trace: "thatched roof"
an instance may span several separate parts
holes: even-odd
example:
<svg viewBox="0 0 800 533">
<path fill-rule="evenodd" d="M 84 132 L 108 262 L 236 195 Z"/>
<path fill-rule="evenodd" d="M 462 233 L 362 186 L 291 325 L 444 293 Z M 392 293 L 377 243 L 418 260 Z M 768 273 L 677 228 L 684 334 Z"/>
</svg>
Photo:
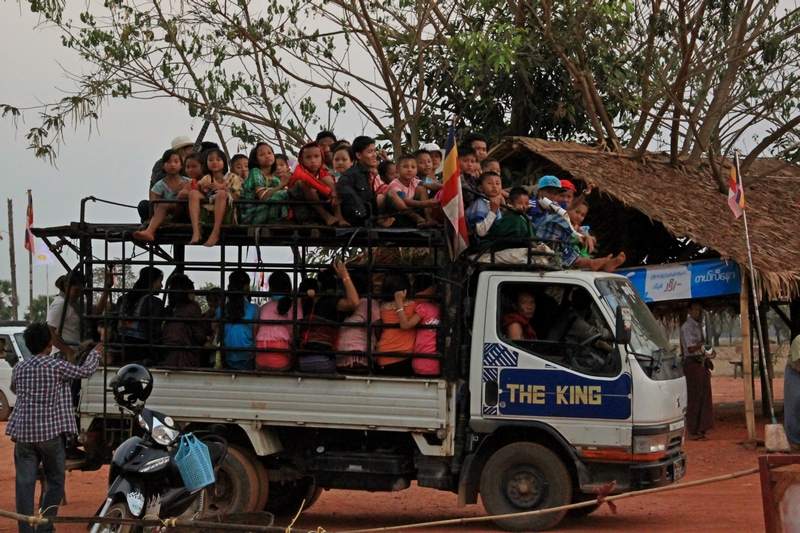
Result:
<svg viewBox="0 0 800 533">
<path fill-rule="evenodd" d="M 576 143 L 554 142 L 521 137 L 506 138 L 490 154 L 503 162 L 503 167 L 524 175 L 522 182 L 533 185 L 541 174 L 547 173 L 595 185 L 600 194 L 592 193 L 589 198 L 592 229 L 615 217 L 616 228 L 605 227 L 604 236 L 634 259 L 627 267 L 645 262 L 650 264 L 680 259 L 657 254 L 652 245 L 668 231 L 672 241 L 689 239 L 713 254 L 746 266 L 748 262 L 743 219 L 735 219 L 727 203 L 727 195 L 720 192 L 705 163 L 694 166 L 671 167 L 663 154 L 649 153 L 640 163 L 632 159 L 633 152 L 611 153 Z M 800 169 L 775 159 L 759 159 L 744 178 L 748 220 L 757 283 L 771 300 L 800 295 L 800 230 L 797 226 L 800 212 Z M 646 255 L 629 252 L 638 245 L 650 247 Z M 634 239 L 620 240 L 619 235 L 630 229 Z M 645 237 L 639 230 L 648 225 L 653 231 Z M 616 215 L 620 211 L 630 212 L 623 219 Z M 726 163 L 726 176 L 731 164 Z M 615 211 L 607 210 L 612 203 Z"/>
</svg>

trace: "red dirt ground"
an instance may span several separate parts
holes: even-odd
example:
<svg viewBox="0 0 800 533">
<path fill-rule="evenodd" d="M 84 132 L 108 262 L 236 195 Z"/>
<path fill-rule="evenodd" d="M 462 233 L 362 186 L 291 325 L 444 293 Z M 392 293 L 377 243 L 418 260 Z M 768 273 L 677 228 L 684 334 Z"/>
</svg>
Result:
<svg viewBox="0 0 800 533">
<path fill-rule="evenodd" d="M 618 514 L 613 515 L 607 505 L 583 519 L 565 519 L 556 530 L 565 532 L 615 532 L 646 531 L 650 533 L 673 532 L 679 530 L 703 532 L 764 531 L 759 479 L 756 474 L 732 480 L 659 494 L 627 499 L 617 502 Z M 398 493 L 369 493 L 337 490 L 325 492 L 316 505 L 301 516 L 295 527 L 314 531 L 319 525 L 329 532 L 417 523 L 436 520 L 486 515 L 480 505 L 457 509 L 455 494 L 414 487 Z M 717 428 L 709 433 L 709 441 L 687 442 L 684 448 L 688 456 L 686 482 L 754 468 L 764 449 L 748 450 L 741 444 L 747 437 L 743 406 L 743 381 L 726 377 L 716 377 L 712 379 L 715 402 Z M 61 515 L 84 516 L 93 514 L 104 499 L 107 472 L 106 468 L 96 472 L 68 472 L 67 477 L 67 505 L 60 509 Z M 0 439 L 0 454 L 6 458 L 0 465 L 0 509 L 14 510 L 13 444 L 7 436 Z M 425 529 L 431 532 L 467 532 L 498 531 L 491 521 Z M 763 439 L 765 422 L 756 404 L 758 438 Z M 58 533 L 85 533 L 84 527 L 61 525 Z M 16 531 L 16 523 L 0 518 L 0 531 Z M 776 398 L 782 400 L 783 379 L 775 379 Z M 289 520 L 277 520 L 276 525 L 287 526 Z M 760 398 L 760 389 L 756 382 L 756 398 Z M 4 435 L 5 423 L 0 423 L 0 430 Z"/>
</svg>

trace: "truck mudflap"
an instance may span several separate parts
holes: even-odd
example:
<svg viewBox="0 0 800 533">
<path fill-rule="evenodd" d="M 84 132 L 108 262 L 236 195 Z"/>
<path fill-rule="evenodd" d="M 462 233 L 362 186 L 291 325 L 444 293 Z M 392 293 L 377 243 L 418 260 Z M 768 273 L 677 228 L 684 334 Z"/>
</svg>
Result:
<svg viewBox="0 0 800 533">
<path fill-rule="evenodd" d="M 581 492 L 588 493 L 593 493 L 595 489 L 602 487 L 612 481 L 617 481 L 611 493 L 621 493 L 642 490 L 664 486 L 677 482 L 684 476 L 686 469 L 686 455 L 683 451 L 658 461 L 639 464 L 621 463 L 600 463 L 576 461 Z"/>
</svg>

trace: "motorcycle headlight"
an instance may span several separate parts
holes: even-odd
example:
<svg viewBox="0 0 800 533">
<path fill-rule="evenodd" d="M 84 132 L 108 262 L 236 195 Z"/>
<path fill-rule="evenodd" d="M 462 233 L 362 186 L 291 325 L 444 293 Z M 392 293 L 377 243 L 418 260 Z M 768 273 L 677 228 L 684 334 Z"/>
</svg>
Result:
<svg viewBox="0 0 800 533">
<path fill-rule="evenodd" d="M 154 425 L 154 426 L 151 435 L 155 441 L 159 444 L 166 446 L 170 444 L 176 440 L 181 433 L 162 424 Z"/>
</svg>

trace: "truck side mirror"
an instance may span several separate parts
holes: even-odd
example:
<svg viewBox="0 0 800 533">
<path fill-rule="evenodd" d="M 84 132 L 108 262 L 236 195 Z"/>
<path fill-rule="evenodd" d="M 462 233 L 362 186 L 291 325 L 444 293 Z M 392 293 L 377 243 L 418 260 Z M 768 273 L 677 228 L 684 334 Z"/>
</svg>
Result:
<svg viewBox="0 0 800 533">
<path fill-rule="evenodd" d="M 630 343 L 632 322 L 631 317 L 631 308 L 618 305 L 616 309 L 616 320 L 615 339 L 616 343 L 625 345 Z"/>
</svg>

